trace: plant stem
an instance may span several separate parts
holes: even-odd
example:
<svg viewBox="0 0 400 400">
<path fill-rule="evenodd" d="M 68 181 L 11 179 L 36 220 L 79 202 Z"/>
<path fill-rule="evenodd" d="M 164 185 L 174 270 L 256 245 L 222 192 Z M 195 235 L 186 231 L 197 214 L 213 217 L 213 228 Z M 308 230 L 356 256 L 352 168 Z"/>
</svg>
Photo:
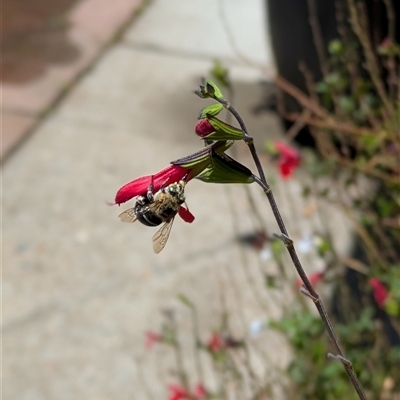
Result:
<svg viewBox="0 0 400 400">
<path fill-rule="evenodd" d="M 204 375 L 198 349 L 201 342 L 200 339 L 198 323 L 197 311 L 194 305 L 191 304 L 190 309 L 192 321 L 194 340 L 195 338 L 195 360 L 196 366 L 199 382 L 204 382 Z"/>
<path fill-rule="evenodd" d="M 224 99 L 217 99 L 235 118 L 239 124 L 245 136 L 244 140 L 248 146 L 251 153 L 257 169 L 259 177 L 254 176 L 255 182 L 262 187 L 267 197 L 281 233 L 280 237 L 287 249 L 294 265 L 308 292 L 307 294 L 313 301 L 319 313 L 329 337 L 332 342 L 336 352 L 336 359 L 342 363 L 356 392 L 361 400 L 366 400 L 366 396 L 359 380 L 354 370 L 350 361 L 346 359 L 344 352 L 327 313 L 321 299 L 310 282 L 302 266 L 295 249 L 293 240 L 289 236 L 283 220 L 269 184 L 267 183 L 263 169 L 255 147 L 253 139 L 249 134 L 243 120 L 237 111 Z"/>
</svg>

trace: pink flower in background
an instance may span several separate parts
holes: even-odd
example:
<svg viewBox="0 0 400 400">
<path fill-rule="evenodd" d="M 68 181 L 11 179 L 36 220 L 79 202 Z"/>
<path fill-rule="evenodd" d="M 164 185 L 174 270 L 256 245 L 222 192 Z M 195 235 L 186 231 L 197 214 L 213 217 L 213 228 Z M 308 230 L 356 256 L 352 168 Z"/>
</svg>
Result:
<svg viewBox="0 0 400 400">
<path fill-rule="evenodd" d="M 207 392 L 203 385 L 200 383 L 198 383 L 195 388 L 193 392 L 193 397 L 196 399 L 205 399 L 207 396 Z"/>
<path fill-rule="evenodd" d="M 168 386 L 168 388 L 170 393 L 169 394 L 168 400 L 179 400 L 190 399 L 190 394 L 182 387 L 176 384 L 172 384 Z"/>
<path fill-rule="evenodd" d="M 320 272 L 318 273 L 314 273 L 309 276 L 308 275 L 309 282 L 310 280 L 311 285 L 315 286 L 317 284 L 321 281 L 322 281 L 325 275 L 325 273 L 324 272 Z M 303 284 L 303 282 L 300 277 L 296 281 L 296 286 L 297 288 L 301 288 Z"/>
<path fill-rule="evenodd" d="M 276 149 L 280 154 L 279 165 L 280 175 L 285 179 L 289 178 L 293 173 L 296 168 L 300 165 L 300 155 L 297 150 L 293 148 L 282 142 L 275 142 L 274 145 Z"/>
<path fill-rule="evenodd" d="M 375 302 L 379 305 L 377 306 L 383 307 L 388 297 L 388 292 L 383 283 L 376 278 L 370 278 L 369 281 L 368 281 L 373 290 L 373 295 Z"/>
<path fill-rule="evenodd" d="M 177 384 L 172 384 L 168 386 L 169 391 L 169 395 L 168 400 L 176 400 L 195 399 L 197 400 L 206 399 L 208 395 L 207 391 L 201 383 L 198 383 L 194 389 L 192 393 L 190 393 L 181 386 Z"/>
<path fill-rule="evenodd" d="M 156 332 L 152 331 L 146 331 L 145 334 L 146 341 L 145 342 L 145 346 L 147 350 L 151 350 L 156 343 L 161 343 L 163 340 L 163 336 L 160 334 Z"/>
</svg>

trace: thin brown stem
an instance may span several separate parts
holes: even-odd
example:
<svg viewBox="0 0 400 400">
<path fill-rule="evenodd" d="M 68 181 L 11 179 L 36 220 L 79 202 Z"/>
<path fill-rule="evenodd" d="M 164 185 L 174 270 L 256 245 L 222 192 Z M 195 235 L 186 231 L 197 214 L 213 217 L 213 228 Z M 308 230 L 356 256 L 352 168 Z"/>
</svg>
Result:
<svg viewBox="0 0 400 400">
<path fill-rule="evenodd" d="M 388 23 L 388 37 L 391 44 L 395 43 L 396 21 L 396 14 L 392 2 L 389 0 L 382 0 L 385 5 Z M 388 58 L 388 73 L 389 71 L 388 81 L 389 95 L 392 100 L 394 100 L 396 91 L 396 85 L 399 85 L 398 78 L 396 74 L 396 67 L 395 56 L 391 54 Z"/>
<path fill-rule="evenodd" d="M 364 5 L 360 2 L 356 4 L 354 0 L 347 0 L 348 7 L 350 14 L 350 20 L 352 27 L 362 46 L 366 62 L 366 67 L 374 84 L 378 94 L 387 111 L 387 112 L 390 117 L 394 115 L 394 109 L 387 95 L 382 81 L 380 75 L 379 67 L 371 43 L 366 33 L 370 31 L 367 26 L 367 18 Z"/>
<path fill-rule="evenodd" d="M 318 19 L 317 5 L 315 0 L 307 0 L 307 2 L 309 13 L 309 23 L 311 27 L 314 42 L 317 53 L 322 74 L 325 76 L 328 74 L 328 68 L 326 59 L 325 54 L 324 45 L 322 36 L 321 29 Z"/>
<path fill-rule="evenodd" d="M 300 105 L 301 105 L 305 108 L 307 108 L 311 111 L 317 116 L 323 119 L 329 118 L 329 113 L 316 101 L 311 99 L 295 86 L 282 77 L 278 75 L 275 80 L 275 84 L 282 90 L 290 95 L 298 101 Z"/>
<path fill-rule="evenodd" d="M 259 158 L 255 147 L 253 139 L 249 134 L 243 120 L 237 111 L 224 99 L 217 100 L 233 115 L 239 124 L 245 136 L 244 140 L 248 146 L 256 166 L 259 176 L 254 176 L 254 180 L 263 190 L 268 199 L 273 213 L 281 233 L 279 237 L 285 245 L 296 269 L 316 307 L 335 350 L 337 358 L 343 365 L 355 390 L 361 400 L 366 400 L 366 396 L 350 361 L 347 360 L 322 301 L 309 280 L 304 270 L 296 252 L 293 241 L 289 236 L 271 189 L 267 181 Z"/>
</svg>

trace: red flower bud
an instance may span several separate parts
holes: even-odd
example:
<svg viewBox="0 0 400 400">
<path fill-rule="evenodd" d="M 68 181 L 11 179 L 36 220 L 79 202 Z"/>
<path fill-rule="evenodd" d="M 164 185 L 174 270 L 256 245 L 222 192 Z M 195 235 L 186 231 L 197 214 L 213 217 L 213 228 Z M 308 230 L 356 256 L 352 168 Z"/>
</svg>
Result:
<svg viewBox="0 0 400 400">
<path fill-rule="evenodd" d="M 215 130 L 213 126 L 211 124 L 207 119 L 201 119 L 197 124 L 195 128 L 195 132 L 198 136 L 203 137 L 205 137 L 214 132 Z"/>
</svg>

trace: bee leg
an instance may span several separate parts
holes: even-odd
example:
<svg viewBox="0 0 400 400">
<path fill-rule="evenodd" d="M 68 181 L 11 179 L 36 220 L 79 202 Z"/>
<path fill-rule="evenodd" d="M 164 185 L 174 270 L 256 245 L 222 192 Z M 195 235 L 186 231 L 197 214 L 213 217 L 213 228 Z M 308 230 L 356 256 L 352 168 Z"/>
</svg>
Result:
<svg viewBox="0 0 400 400">
<path fill-rule="evenodd" d="M 182 181 L 186 184 L 187 183 L 186 180 L 188 178 L 189 174 L 189 172 L 186 174 L 185 174 L 181 180 Z"/>
<path fill-rule="evenodd" d="M 136 204 L 138 204 L 142 206 L 146 205 L 148 203 L 147 198 L 148 197 L 142 196 L 138 196 L 136 202 Z"/>
<path fill-rule="evenodd" d="M 151 180 L 151 182 L 147 190 L 147 198 L 151 203 L 154 202 L 154 198 L 153 189 L 154 179 L 152 175 Z"/>
</svg>

